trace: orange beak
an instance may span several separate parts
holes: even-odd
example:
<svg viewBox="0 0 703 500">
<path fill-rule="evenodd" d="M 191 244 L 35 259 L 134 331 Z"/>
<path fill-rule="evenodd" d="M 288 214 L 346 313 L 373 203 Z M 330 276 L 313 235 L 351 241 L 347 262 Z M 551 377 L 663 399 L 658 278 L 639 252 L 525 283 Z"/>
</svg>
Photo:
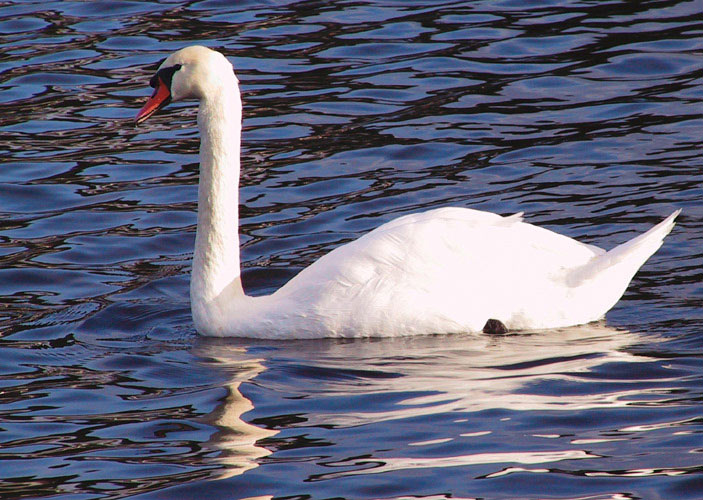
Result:
<svg viewBox="0 0 703 500">
<path fill-rule="evenodd" d="M 161 78 L 158 78 L 158 83 L 152 95 L 138 113 L 135 118 L 135 122 L 138 126 L 140 124 L 152 115 L 165 106 L 171 101 L 171 96 L 170 91 L 167 85 L 165 85 Z"/>
</svg>

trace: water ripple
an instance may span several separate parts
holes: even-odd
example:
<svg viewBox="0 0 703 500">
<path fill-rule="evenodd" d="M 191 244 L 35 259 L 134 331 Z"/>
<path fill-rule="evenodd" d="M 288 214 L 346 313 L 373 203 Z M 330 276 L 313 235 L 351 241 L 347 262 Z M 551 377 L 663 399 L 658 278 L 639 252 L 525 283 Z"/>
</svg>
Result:
<svg viewBox="0 0 703 500">
<path fill-rule="evenodd" d="M 701 476 L 700 357 L 701 289 L 701 39 L 699 2 L 441 2 L 431 1 L 263 2 L 175 1 L 158 3 L 116 0 L 109 2 L 4 3 L 0 8 L 0 156 L 0 346 L 4 360 L 0 367 L 0 490 L 4 498 L 236 497 L 389 498 L 696 498 Z M 241 221 L 245 286 L 254 294 L 271 292 L 322 254 L 396 216 L 421 209 L 452 204 L 504 213 L 526 212 L 529 221 L 609 248 L 639 233 L 679 206 L 685 209 L 675 230 L 642 271 L 604 324 L 565 332 L 496 337 L 468 336 L 372 341 L 268 344 L 198 340 L 189 313 L 188 276 L 194 238 L 198 164 L 193 106 L 181 103 L 138 130 L 131 121 L 148 92 L 147 81 L 156 64 L 174 50 L 192 42 L 220 48 L 233 62 L 242 81 L 245 109 Z"/>
</svg>

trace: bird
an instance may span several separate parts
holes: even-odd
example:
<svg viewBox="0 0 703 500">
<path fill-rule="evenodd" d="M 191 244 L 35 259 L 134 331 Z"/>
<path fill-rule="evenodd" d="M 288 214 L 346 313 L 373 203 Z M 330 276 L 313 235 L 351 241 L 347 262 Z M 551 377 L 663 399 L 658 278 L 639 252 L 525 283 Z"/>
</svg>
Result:
<svg viewBox="0 0 703 500">
<path fill-rule="evenodd" d="M 464 333 L 486 334 L 562 328 L 597 321 L 618 302 L 637 271 L 661 246 L 664 238 L 672 229 L 680 208 L 644 233 L 607 251 L 524 221 L 522 213 L 503 215 L 462 207 L 441 207 L 398 217 L 325 254 L 268 296 L 247 296 L 242 285 L 238 226 L 242 105 L 238 79 L 231 63 L 221 52 L 197 45 L 180 49 L 162 62 L 150 82 L 153 92 L 134 119 L 137 126 L 173 101 L 198 100 L 197 122 L 200 134 L 200 163 L 196 233 L 190 281 L 191 312 L 196 330 L 205 336 L 287 339 L 378 337 Z"/>
</svg>

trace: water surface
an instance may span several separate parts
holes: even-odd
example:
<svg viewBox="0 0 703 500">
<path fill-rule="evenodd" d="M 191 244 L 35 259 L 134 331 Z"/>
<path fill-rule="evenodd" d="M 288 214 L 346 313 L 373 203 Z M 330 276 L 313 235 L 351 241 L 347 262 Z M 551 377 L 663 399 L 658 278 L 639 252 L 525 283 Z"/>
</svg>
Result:
<svg viewBox="0 0 703 500">
<path fill-rule="evenodd" d="M 702 484 L 701 237 L 702 23 L 700 2 L 438 2 L 426 1 L 268 2 L 174 2 L 75 2 L 7 3 L 0 7 L 0 279 L 0 492 L 4 498 L 112 499 L 121 498 L 274 498 L 697 499 Z M 252 294 L 269 293 L 322 254 L 401 214 L 453 204 L 506 214 L 524 211 L 528 221 L 609 249 L 683 207 L 680 222 L 604 322 L 571 329 L 502 336 L 466 335 L 374 340 L 263 342 L 203 339 L 195 333 L 189 311 L 188 286 L 194 236 L 198 173 L 197 136 L 193 104 L 177 104 L 137 129 L 131 121 L 149 93 L 147 83 L 157 63 L 173 51 L 194 42 L 220 49 L 232 60 L 242 83 L 245 110 L 241 221 L 244 284 Z"/>
</svg>

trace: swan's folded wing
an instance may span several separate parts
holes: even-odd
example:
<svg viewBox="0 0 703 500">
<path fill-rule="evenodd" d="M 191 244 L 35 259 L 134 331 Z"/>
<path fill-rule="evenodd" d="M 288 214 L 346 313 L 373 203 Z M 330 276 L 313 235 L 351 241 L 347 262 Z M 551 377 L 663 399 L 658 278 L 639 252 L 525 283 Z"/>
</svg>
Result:
<svg viewBox="0 0 703 500">
<path fill-rule="evenodd" d="M 487 317 L 512 317 L 529 307 L 543 307 L 561 293 L 567 271 L 583 264 L 604 251 L 521 221 L 521 214 L 505 217 L 489 213 L 457 208 L 445 208 L 399 218 L 324 256 L 285 285 L 276 295 L 292 297 L 309 308 L 309 315 L 329 316 L 330 322 L 347 325 L 354 324 L 353 318 L 364 318 L 363 325 L 376 324 L 378 330 L 403 327 L 407 330 L 416 324 L 426 330 L 436 326 L 437 331 L 481 330 Z"/>
</svg>

